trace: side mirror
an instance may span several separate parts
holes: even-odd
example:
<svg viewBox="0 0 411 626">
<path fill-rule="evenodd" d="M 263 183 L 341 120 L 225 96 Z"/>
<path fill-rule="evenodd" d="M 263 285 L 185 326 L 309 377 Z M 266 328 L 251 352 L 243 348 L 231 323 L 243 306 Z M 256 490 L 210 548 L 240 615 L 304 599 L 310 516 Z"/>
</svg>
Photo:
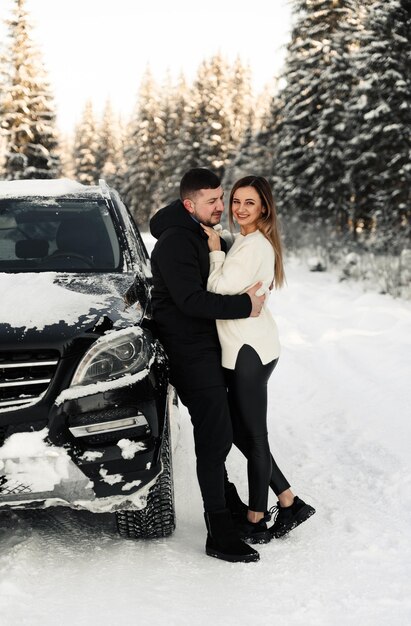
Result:
<svg viewBox="0 0 411 626">
<path fill-rule="evenodd" d="M 139 303 L 144 312 L 148 306 L 149 296 L 149 287 L 141 278 L 137 276 L 132 285 L 128 289 L 124 295 L 124 300 L 127 307 L 131 306 L 136 303 Z"/>
</svg>

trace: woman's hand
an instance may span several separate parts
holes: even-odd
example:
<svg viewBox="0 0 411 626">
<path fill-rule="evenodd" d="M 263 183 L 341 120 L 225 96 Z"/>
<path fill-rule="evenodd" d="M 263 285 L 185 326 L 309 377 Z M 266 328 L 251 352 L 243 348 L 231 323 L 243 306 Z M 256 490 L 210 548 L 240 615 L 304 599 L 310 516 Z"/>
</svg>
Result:
<svg viewBox="0 0 411 626">
<path fill-rule="evenodd" d="M 221 249 L 221 243 L 219 234 L 211 227 L 200 224 L 206 234 L 207 234 L 208 238 L 208 245 L 210 252 L 215 251 L 220 251 Z"/>
</svg>

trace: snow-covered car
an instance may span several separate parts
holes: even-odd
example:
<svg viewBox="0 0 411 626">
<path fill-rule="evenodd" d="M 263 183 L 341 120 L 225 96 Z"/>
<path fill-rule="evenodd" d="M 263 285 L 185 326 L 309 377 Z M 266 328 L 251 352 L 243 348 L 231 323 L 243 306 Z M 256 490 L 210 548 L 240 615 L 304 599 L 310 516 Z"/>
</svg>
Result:
<svg viewBox="0 0 411 626">
<path fill-rule="evenodd" d="M 90 511 L 115 513 L 119 535 L 140 538 L 153 538 L 171 534 L 175 526 L 169 423 L 169 416 L 176 404 L 174 389 L 169 385 L 167 361 L 162 346 L 154 336 L 150 314 L 150 264 L 142 238 L 119 194 L 102 180 L 98 186 L 86 186 L 67 179 L 0 182 L 0 508 L 35 508 L 61 505 Z"/>
</svg>

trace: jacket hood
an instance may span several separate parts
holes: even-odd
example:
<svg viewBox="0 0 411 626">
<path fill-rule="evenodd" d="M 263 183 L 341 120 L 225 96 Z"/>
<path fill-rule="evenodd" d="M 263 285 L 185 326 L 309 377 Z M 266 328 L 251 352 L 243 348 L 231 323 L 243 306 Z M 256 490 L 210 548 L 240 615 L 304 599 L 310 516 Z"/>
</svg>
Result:
<svg viewBox="0 0 411 626">
<path fill-rule="evenodd" d="M 150 233 L 157 239 L 168 229 L 174 227 L 180 227 L 189 229 L 197 233 L 204 234 L 198 223 L 192 218 L 185 208 L 181 200 L 175 200 L 172 203 L 161 209 L 150 219 Z"/>
</svg>

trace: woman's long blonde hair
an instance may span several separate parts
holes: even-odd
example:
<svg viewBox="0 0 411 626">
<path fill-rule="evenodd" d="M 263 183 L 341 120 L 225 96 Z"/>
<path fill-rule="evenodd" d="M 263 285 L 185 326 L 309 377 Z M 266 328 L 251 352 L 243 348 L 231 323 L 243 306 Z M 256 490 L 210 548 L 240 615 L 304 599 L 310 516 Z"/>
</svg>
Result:
<svg viewBox="0 0 411 626">
<path fill-rule="evenodd" d="M 261 200 L 263 208 L 263 212 L 257 224 L 257 227 L 273 246 L 275 256 L 274 283 L 276 288 L 281 288 L 284 284 L 285 280 L 285 276 L 283 260 L 283 250 L 281 240 L 274 199 L 270 185 L 265 177 L 257 176 L 247 176 L 238 180 L 234 185 L 230 193 L 229 208 L 229 218 L 230 228 L 234 227 L 232 206 L 235 193 L 239 188 L 248 187 L 253 187 L 257 192 Z"/>
</svg>

